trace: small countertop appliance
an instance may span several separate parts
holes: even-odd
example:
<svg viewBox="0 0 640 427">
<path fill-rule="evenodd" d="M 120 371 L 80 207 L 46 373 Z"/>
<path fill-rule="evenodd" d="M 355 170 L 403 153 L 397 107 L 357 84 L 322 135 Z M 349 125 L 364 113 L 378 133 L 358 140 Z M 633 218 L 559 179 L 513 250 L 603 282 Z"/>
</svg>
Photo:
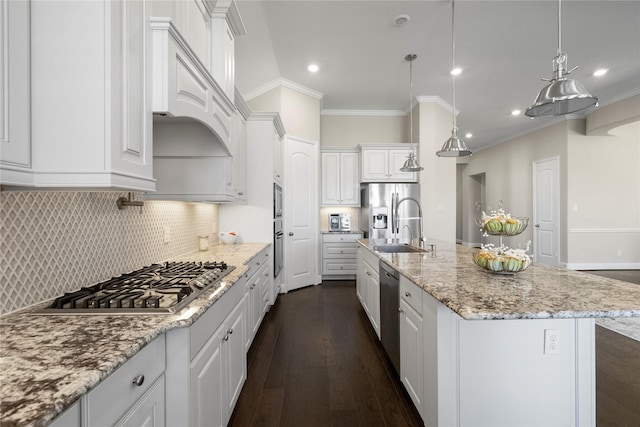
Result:
<svg viewBox="0 0 640 427">
<path fill-rule="evenodd" d="M 351 230 L 351 213 L 330 213 L 329 216 L 328 228 L 330 232 L 342 232 Z"/>
</svg>

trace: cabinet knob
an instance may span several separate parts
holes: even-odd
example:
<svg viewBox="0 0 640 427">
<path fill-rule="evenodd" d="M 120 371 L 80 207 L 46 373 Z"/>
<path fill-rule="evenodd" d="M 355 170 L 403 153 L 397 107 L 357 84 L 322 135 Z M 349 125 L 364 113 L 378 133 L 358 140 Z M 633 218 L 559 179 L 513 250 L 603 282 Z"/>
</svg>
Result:
<svg viewBox="0 0 640 427">
<path fill-rule="evenodd" d="M 295 234 L 293 232 L 289 232 L 288 234 L 289 236 L 293 236 Z"/>
<path fill-rule="evenodd" d="M 229 332 L 227 332 L 223 338 L 223 341 L 228 341 L 229 339 Z"/>
<path fill-rule="evenodd" d="M 141 386 L 144 382 L 145 378 L 143 374 L 140 374 L 133 378 L 132 383 L 136 385 L 137 386 Z"/>
<path fill-rule="evenodd" d="M 411 297 L 411 293 L 409 292 L 405 292 L 405 296 L 410 298 Z"/>
<path fill-rule="evenodd" d="M 401 313 L 403 313 L 403 310 L 400 308 L 398 308 L 398 312 Z"/>
</svg>

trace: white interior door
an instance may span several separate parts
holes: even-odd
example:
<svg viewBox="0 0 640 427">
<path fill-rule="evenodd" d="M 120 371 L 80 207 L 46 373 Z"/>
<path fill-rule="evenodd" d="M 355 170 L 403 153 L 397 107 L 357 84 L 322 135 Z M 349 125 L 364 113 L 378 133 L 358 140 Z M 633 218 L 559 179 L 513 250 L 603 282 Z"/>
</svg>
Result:
<svg viewBox="0 0 640 427">
<path fill-rule="evenodd" d="M 318 234 L 317 229 L 319 208 L 317 195 L 318 191 L 317 179 L 318 175 L 318 150 L 317 143 L 287 137 L 286 141 L 284 162 L 285 176 L 283 192 L 284 206 L 284 223 L 285 249 L 284 253 L 285 287 L 288 291 L 318 283 Z"/>
<path fill-rule="evenodd" d="M 559 158 L 554 158 L 534 162 L 533 193 L 533 249 L 534 261 L 553 266 L 559 265 L 559 169 Z"/>
</svg>

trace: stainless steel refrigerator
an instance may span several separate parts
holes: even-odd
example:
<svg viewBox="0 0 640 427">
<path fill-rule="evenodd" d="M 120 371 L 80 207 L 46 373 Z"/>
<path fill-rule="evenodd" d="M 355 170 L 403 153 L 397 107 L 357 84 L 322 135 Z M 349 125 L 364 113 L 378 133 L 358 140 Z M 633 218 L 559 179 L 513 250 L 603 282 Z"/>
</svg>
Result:
<svg viewBox="0 0 640 427">
<path fill-rule="evenodd" d="M 396 239 L 400 243 L 409 243 L 411 239 L 421 238 L 420 227 L 420 214 L 421 210 L 420 203 L 420 186 L 416 183 L 369 183 L 361 185 L 361 205 L 359 223 L 361 228 L 365 233 L 365 237 L 377 243 L 386 243 Z"/>
</svg>

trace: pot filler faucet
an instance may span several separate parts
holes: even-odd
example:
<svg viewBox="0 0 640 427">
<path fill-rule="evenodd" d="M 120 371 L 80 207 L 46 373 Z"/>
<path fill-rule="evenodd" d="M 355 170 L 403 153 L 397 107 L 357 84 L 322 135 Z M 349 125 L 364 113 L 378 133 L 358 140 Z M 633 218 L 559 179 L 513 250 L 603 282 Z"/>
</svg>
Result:
<svg viewBox="0 0 640 427">
<path fill-rule="evenodd" d="M 421 206 L 418 200 L 412 197 L 406 197 L 399 200 L 395 203 L 394 210 L 394 214 L 395 222 L 393 225 L 394 231 L 396 235 L 399 235 L 400 227 L 399 208 L 402 203 L 406 201 L 413 201 L 418 207 L 418 218 L 410 217 L 412 218 L 401 218 L 406 220 L 413 219 L 419 219 L 419 231 L 420 235 L 418 240 L 420 249 L 425 247 L 426 239 L 423 232 L 423 218 Z M 411 244 L 413 239 L 411 232 L 410 233 L 411 239 L 409 243 Z"/>
</svg>

